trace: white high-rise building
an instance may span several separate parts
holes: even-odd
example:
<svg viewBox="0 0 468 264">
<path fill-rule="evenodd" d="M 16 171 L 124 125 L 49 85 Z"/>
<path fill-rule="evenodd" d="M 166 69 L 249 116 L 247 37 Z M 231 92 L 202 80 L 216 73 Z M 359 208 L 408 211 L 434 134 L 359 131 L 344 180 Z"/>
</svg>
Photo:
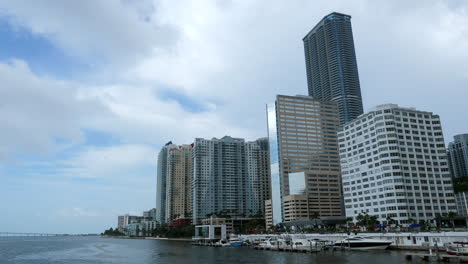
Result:
<svg viewBox="0 0 468 264">
<path fill-rule="evenodd" d="M 268 145 L 262 140 L 251 142 L 247 142 L 243 139 L 226 136 L 220 139 L 213 138 L 211 140 L 199 138 L 195 139 L 193 150 L 193 179 L 192 181 L 193 223 L 200 223 L 202 219 L 207 218 L 210 214 L 244 215 L 248 216 L 262 213 L 263 206 L 262 205 L 267 198 L 265 196 L 264 183 L 268 181 L 264 179 L 269 176 L 267 169 L 260 166 L 265 165 L 265 155 L 268 155 Z"/>
<path fill-rule="evenodd" d="M 454 136 L 454 141 L 449 143 L 447 151 L 450 171 L 454 182 L 455 192 L 455 197 L 457 204 L 458 214 L 462 216 L 468 216 L 468 191 L 458 188 L 464 185 L 468 180 L 468 134 L 462 134 Z"/>
<path fill-rule="evenodd" d="M 392 218 L 402 224 L 417 223 L 422 220 L 431 222 L 438 214 L 445 215 L 449 212 L 456 212 L 452 182 L 448 167 L 443 135 L 439 116 L 429 112 L 419 111 L 413 108 L 403 108 L 393 104 L 385 104 L 375 108 L 343 126 L 338 134 L 339 142 L 345 209 L 347 217 L 352 217 L 356 222 L 356 217 L 361 213 L 378 216 L 378 220 L 382 223 L 386 223 L 388 218 Z"/>
</svg>

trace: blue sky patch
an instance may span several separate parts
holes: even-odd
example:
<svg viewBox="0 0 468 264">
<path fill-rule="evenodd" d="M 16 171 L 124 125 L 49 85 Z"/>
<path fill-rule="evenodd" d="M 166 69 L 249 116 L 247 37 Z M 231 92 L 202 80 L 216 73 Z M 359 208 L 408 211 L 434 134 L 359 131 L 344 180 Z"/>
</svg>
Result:
<svg viewBox="0 0 468 264">
<path fill-rule="evenodd" d="M 33 72 L 39 75 L 53 76 L 59 79 L 73 78 L 86 72 L 89 71 L 89 67 L 75 57 L 70 56 L 64 53 L 60 48 L 55 46 L 50 40 L 43 36 L 33 33 L 25 28 L 13 25 L 9 22 L 7 18 L 0 16 L 0 60 L 4 61 L 16 58 L 26 61 Z"/>
</svg>

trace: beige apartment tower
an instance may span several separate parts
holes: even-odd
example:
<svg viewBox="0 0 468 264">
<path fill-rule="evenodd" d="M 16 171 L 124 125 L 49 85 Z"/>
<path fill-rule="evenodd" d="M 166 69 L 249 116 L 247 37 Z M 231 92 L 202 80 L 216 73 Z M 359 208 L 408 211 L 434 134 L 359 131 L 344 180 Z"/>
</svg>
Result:
<svg viewBox="0 0 468 264">
<path fill-rule="evenodd" d="M 175 219 L 180 217 L 184 218 L 191 217 L 192 211 L 192 196 L 191 187 L 193 170 L 192 161 L 192 145 L 185 145 L 177 146 L 173 145 L 173 147 L 168 149 L 167 158 L 166 207 L 166 223 L 170 224 Z"/>
<path fill-rule="evenodd" d="M 339 116 L 336 102 L 313 99 L 308 96 L 293 96 L 277 95 L 275 103 L 267 105 L 268 131 L 270 150 L 271 186 L 271 200 L 265 201 L 266 219 L 268 224 L 275 225 L 280 223 L 311 219 L 323 216 L 342 216 L 339 152 L 337 138 L 337 131 L 339 127 Z"/>
</svg>

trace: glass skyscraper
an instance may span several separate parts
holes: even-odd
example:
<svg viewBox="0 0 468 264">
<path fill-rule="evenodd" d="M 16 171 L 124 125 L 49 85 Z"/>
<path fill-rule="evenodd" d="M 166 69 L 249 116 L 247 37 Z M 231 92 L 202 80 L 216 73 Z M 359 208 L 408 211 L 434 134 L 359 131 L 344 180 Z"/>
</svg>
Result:
<svg viewBox="0 0 468 264">
<path fill-rule="evenodd" d="M 305 54 L 308 88 L 309 95 L 316 99 L 336 101 L 338 105 L 341 125 L 351 121 L 363 113 L 363 109 L 360 86 L 351 23 L 351 16 L 334 12 L 326 16 L 303 38 Z"/>
<path fill-rule="evenodd" d="M 265 202 L 265 213 L 267 226 L 276 225 L 283 222 L 287 223 L 299 220 L 311 219 L 315 216 L 331 217 L 342 216 L 339 156 L 337 138 L 337 132 L 339 125 L 339 118 L 336 103 L 331 101 L 316 100 L 308 96 L 295 96 L 277 95 L 275 103 L 267 104 L 268 133 L 270 148 L 271 192 L 271 199 Z"/>
</svg>

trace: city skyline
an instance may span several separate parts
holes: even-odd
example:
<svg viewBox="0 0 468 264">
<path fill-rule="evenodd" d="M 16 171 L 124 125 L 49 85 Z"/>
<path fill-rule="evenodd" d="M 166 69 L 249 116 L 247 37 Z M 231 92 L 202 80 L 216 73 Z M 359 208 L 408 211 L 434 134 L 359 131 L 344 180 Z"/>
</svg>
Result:
<svg viewBox="0 0 468 264">
<path fill-rule="evenodd" d="M 131 1 L 119 2 L 25 3 L 14 1 L 0 4 L 1 41 L 0 56 L 0 92 L 4 135 L 0 142 L 0 178 L 3 187 L 0 198 L 14 202 L 15 206 L 6 203 L 0 204 L 0 208 L 5 214 L 0 223 L 13 231 L 26 231 L 76 233 L 100 232 L 114 223 L 117 215 L 141 211 L 154 207 L 157 151 L 167 142 L 190 142 L 197 137 L 210 138 L 214 136 L 230 135 L 251 140 L 266 136 L 266 123 L 264 106 L 278 94 L 305 94 L 307 89 L 302 38 L 325 14 L 335 11 L 352 15 L 362 94 L 366 108 L 385 103 L 394 103 L 440 114 L 446 140 L 468 131 L 463 115 L 467 81 L 468 41 L 463 25 L 468 25 L 467 5 L 459 2 L 422 1 L 417 5 L 396 1 L 377 4 L 365 2 L 267 3 L 263 2 L 235 3 L 229 1 L 172 3 L 168 1 L 135 3 Z M 418 36 L 412 32 L 418 27 Z"/>
</svg>

